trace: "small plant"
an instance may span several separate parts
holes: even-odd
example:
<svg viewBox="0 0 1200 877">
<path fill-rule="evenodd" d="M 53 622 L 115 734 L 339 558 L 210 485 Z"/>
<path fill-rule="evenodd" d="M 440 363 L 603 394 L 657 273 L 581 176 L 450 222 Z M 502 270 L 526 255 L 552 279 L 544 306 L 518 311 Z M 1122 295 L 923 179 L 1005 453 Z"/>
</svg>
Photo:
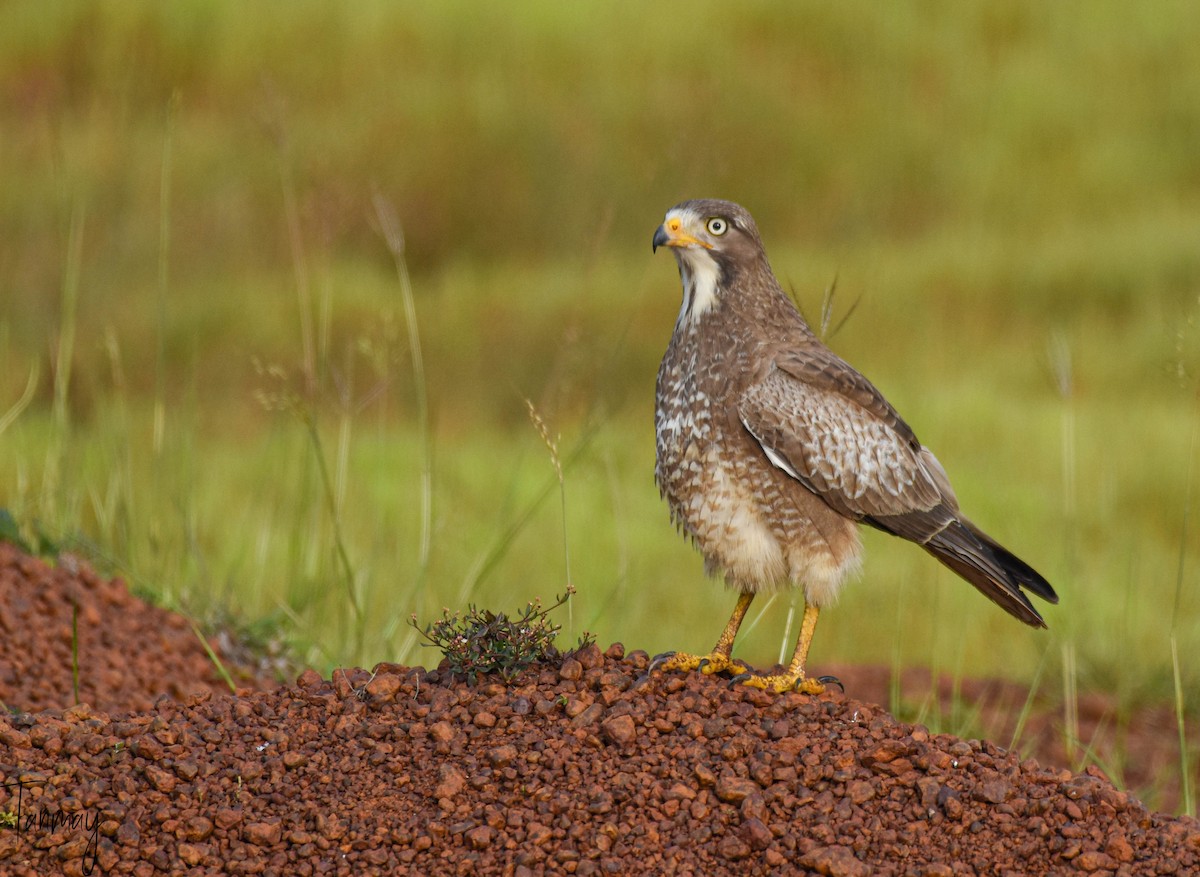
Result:
<svg viewBox="0 0 1200 877">
<path fill-rule="evenodd" d="M 533 665 L 554 660 L 561 656 L 553 643 L 562 626 L 549 621 L 549 613 L 567 603 L 575 590 L 569 584 L 565 593 L 544 609 L 538 599 L 528 603 L 517 617 L 510 619 L 504 614 L 479 609 L 472 604 L 463 615 L 443 608 L 442 618 L 422 629 L 413 614 L 409 622 L 426 641 L 423 645 L 435 646 L 441 650 L 452 673 L 465 679 L 473 686 L 482 675 L 497 674 L 507 683 Z M 594 638 L 585 632 L 576 649 L 594 642 Z"/>
<path fill-rule="evenodd" d="M 18 816 L 16 812 L 5 810 L 7 811 L 0 811 L 0 827 L 10 828 L 14 828 L 18 826 Z"/>
</svg>

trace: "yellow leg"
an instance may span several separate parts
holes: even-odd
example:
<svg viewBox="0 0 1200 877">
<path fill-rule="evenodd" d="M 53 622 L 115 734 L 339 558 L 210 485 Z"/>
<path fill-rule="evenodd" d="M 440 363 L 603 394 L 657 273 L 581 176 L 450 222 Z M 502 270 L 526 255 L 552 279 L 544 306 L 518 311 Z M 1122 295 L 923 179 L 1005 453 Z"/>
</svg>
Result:
<svg viewBox="0 0 1200 877">
<path fill-rule="evenodd" d="M 671 671 L 688 671 L 699 669 L 707 675 L 729 671 L 743 673 L 749 668 L 732 660 L 731 653 L 736 636 L 754 597 L 752 592 L 744 592 L 740 596 L 729 620 L 712 651 L 707 655 L 702 656 L 680 653 L 668 653 L 656 658 L 650 668 Z"/>
<path fill-rule="evenodd" d="M 713 650 L 713 654 L 719 654 L 728 657 L 731 653 L 736 636 L 754 598 L 753 592 L 744 592 L 740 596 L 732 614 Z"/>
<path fill-rule="evenodd" d="M 793 690 L 811 694 L 821 694 L 826 688 L 820 680 L 807 677 L 805 673 L 806 661 L 819 613 L 819 607 L 806 603 L 796 646 L 791 661 L 783 674 L 762 676 L 755 674 L 746 674 L 735 679 L 743 684 L 762 689 L 780 692 Z"/>
</svg>

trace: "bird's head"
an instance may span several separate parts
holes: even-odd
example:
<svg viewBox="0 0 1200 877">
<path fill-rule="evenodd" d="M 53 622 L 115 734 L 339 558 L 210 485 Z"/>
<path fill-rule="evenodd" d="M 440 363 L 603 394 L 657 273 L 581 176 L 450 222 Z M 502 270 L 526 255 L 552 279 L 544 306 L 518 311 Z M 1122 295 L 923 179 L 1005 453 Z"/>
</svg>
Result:
<svg viewBox="0 0 1200 877">
<path fill-rule="evenodd" d="M 765 254 L 757 228 L 749 212 L 737 204 L 727 201 L 706 199 L 686 201 L 670 209 L 654 235 L 652 243 L 655 252 L 661 246 L 671 247 L 677 260 L 684 287 L 684 307 L 680 317 L 695 318 L 717 303 L 719 292 L 730 287 L 738 272 L 765 262 Z"/>
</svg>

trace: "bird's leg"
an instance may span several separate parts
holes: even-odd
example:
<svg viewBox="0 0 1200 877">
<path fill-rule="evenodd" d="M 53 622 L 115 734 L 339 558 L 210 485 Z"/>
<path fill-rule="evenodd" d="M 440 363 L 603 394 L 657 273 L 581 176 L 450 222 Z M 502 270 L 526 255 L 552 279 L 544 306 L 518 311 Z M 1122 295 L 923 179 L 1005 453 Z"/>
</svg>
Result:
<svg viewBox="0 0 1200 877">
<path fill-rule="evenodd" d="M 761 675 L 753 673 L 745 673 L 734 677 L 732 681 L 753 687 L 776 692 L 795 691 L 810 694 L 821 694 L 825 689 L 824 681 L 835 681 L 832 677 L 816 679 L 805 676 L 806 660 L 819 613 L 819 607 L 806 602 L 798 638 L 793 656 L 784 673 L 776 675 Z"/>
<path fill-rule="evenodd" d="M 651 664 L 650 670 L 660 669 L 670 671 L 688 671 L 699 669 L 706 675 L 731 671 L 744 674 L 748 668 L 743 664 L 734 661 L 731 656 L 734 641 L 754 596 L 753 592 L 742 592 L 732 614 L 713 650 L 707 655 L 702 656 L 680 653 L 666 653 L 655 658 Z"/>
</svg>

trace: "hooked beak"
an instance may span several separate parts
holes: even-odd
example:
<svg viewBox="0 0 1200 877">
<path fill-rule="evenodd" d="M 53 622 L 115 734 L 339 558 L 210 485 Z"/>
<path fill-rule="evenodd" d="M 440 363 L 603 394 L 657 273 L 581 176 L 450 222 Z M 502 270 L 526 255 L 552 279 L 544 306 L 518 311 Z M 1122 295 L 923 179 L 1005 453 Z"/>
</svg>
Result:
<svg viewBox="0 0 1200 877">
<path fill-rule="evenodd" d="M 677 216 L 670 216 L 664 223 L 657 228 L 652 241 L 652 251 L 656 252 L 659 246 L 680 247 L 698 246 L 708 249 L 712 249 L 712 245 L 698 239 L 684 229 L 683 221 Z"/>
</svg>

